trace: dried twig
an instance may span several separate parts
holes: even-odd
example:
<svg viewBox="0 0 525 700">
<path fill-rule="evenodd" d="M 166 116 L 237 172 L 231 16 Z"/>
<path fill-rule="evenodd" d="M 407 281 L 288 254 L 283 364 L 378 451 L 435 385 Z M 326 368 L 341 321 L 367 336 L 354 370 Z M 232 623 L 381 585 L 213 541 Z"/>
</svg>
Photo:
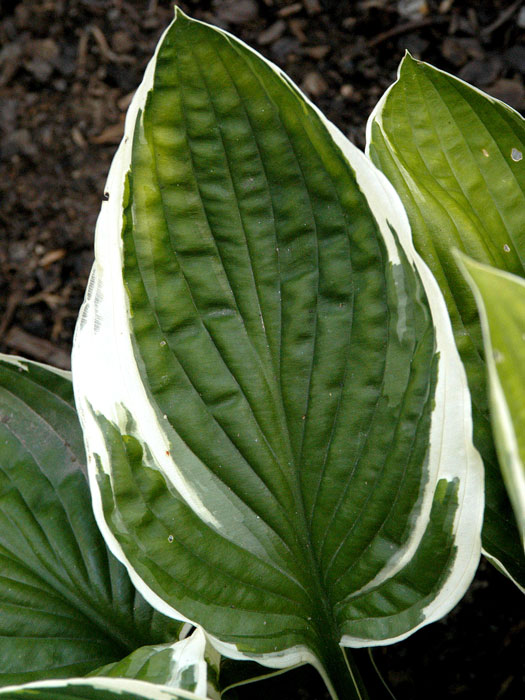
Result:
<svg viewBox="0 0 525 700">
<path fill-rule="evenodd" d="M 376 46 L 394 37 L 398 36 L 435 24 L 443 23 L 449 20 L 445 17 L 437 17 L 423 18 L 419 20 L 415 20 L 400 24 L 388 30 L 377 35 L 368 42 L 368 47 L 371 48 Z"/>
<path fill-rule="evenodd" d="M 482 29 L 480 33 L 483 38 L 489 37 L 493 32 L 503 24 L 509 20 L 522 4 L 522 0 L 516 0 L 513 4 L 501 12 L 498 18 L 493 22 Z"/>
<path fill-rule="evenodd" d="M 20 290 L 16 290 L 8 296 L 6 305 L 6 309 L 1 321 L 0 326 L 0 338 L 2 338 L 6 332 L 10 325 L 18 306 L 22 299 L 22 293 Z"/>
<path fill-rule="evenodd" d="M 96 25 L 90 25 L 81 33 L 79 41 L 77 54 L 76 73 L 79 77 L 85 73 L 87 61 L 89 37 L 93 36 L 103 58 L 108 62 L 124 64 L 130 64 L 134 63 L 134 58 L 128 55 L 118 55 L 111 49 L 101 29 Z"/>
<path fill-rule="evenodd" d="M 119 55 L 112 51 L 101 29 L 96 25 L 91 25 L 90 28 L 91 33 L 100 49 L 101 54 L 108 62 L 119 63 L 133 63 L 134 61 L 133 57 L 125 55 Z"/>
<path fill-rule="evenodd" d="M 17 326 L 13 326 L 6 335 L 5 342 L 12 349 L 25 355 L 29 355 L 36 359 L 58 367 L 64 369 L 70 369 L 70 357 L 68 353 L 57 347 L 49 341 L 32 335 L 26 332 L 21 328 Z"/>
</svg>

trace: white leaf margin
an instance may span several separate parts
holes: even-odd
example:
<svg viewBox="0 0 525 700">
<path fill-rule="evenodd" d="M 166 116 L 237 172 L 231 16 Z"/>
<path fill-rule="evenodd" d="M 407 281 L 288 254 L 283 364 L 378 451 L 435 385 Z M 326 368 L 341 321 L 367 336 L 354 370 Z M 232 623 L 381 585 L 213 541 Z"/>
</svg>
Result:
<svg viewBox="0 0 525 700">
<path fill-rule="evenodd" d="M 369 158 L 371 145 L 373 141 L 372 132 L 374 125 L 378 127 L 385 141 L 389 146 L 390 152 L 395 158 L 397 149 L 389 137 L 388 131 L 383 126 L 382 114 L 390 93 L 401 79 L 401 72 L 403 63 L 407 56 L 412 57 L 407 50 L 405 56 L 400 63 L 397 70 L 397 77 L 393 84 L 386 90 L 372 111 L 367 121 L 366 128 L 366 140 L 365 153 Z M 522 114 L 505 102 L 490 95 L 482 90 L 450 73 L 423 61 L 417 60 L 418 63 L 463 85 L 484 98 L 490 103 L 507 111 L 525 121 Z M 525 594 L 525 587 L 512 576 L 502 562 L 493 554 L 482 548 L 482 553 L 496 568 L 506 576 Z M 413 191 L 413 195 L 416 201 L 419 195 L 417 184 L 407 170 L 396 158 L 396 164 L 407 184 Z"/>
<path fill-rule="evenodd" d="M 484 275 L 508 281 L 520 288 L 525 300 L 525 280 L 509 272 L 480 263 L 456 250 L 454 254 L 460 269 L 471 289 L 477 305 L 484 340 L 490 396 L 491 418 L 493 425 L 493 432 L 503 476 L 518 524 L 522 542 L 525 549 L 525 466 L 520 455 L 516 432 L 511 413 L 501 381 L 495 359 L 489 322 L 484 297 L 470 271 L 475 268 Z"/>
<path fill-rule="evenodd" d="M 193 674 L 195 681 L 195 686 L 191 691 L 200 696 L 206 694 L 207 686 L 207 664 L 205 658 L 205 652 L 207 640 L 202 628 L 197 627 L 191 635 L 175 643 L 172 647 L 172 659 L 170 667 L 170 677 L 166 685 L 176 688 L 181 686 L 182 678 L 183 674 L 190 669 L 193 669 Z"/>
<path fill-rule="evenodd" d="M 120 697 L 125 693 L 132 693 L 147 700 L 209 700 L 211 699 L 183 690 L 176 690 L 167 686 L 161 686 L 156 684 L 130 679 L 96 677 L 88 679 L 84 678 L 38 681 L 20 685 L 6 686 L 0 689 L 0 696 L 15 696 L 19 694 L 27 696 L 31 695 L 38 698 L 38 690 L 44 690 L 74 688 L 79 689 L 94 690 L 96 695 L 102 700 L 109 700 Z"/>
<path fill-rule="evenodd" d="M 95 262 L 75 334 L 73 353 L 73 379 L 78 411 L 84 432 L 95 516 L 109 547 L 115 556 L 126 565 L 133 583 L 150 604 L 166 615 L 195 624 L 165 602 L 138 576 L 104 519 L 101 497 L 96 480 L 95 453 L 100 456 L 104 471 L 111 476 L 108 453 L 95 415 L 100 414 L 124 431 L 126 418 L 123 406 L 134 416 L 140 415 L 140 434 L 134 437 L 147 444 L 157 466 L 201 519 L 227 538 L 228 526 L 240 527 L 230 500 L 220 521 L 216 514 L 212 514 L 166 453 L 170 451 L 166 425 L 161 423 L 141 380 L 130 337 L 129 306 L 121 275 L 123 264 L 122 242 L 124 179 L 130 167 L 132 138 L 136 120 L 152 85 L 157 54 L 170 25 L 163 34 L 128 111 L 123 139 L 111 166 L 106 188 L 109 199 L 103 202 L 96 229 Z M 450 575 L 436 598 L 424 609 L 422 621 L 408 633 L 381 641 L 343 636 L 340 645 L 356 647 L 388 644 L 406 638 L 420 627 L 442 617 L 462 598 L 474 575 L 481 551 L 480 536 L 484 502 L 482 462 L 472 443 L 472 422 L 469 395 L 464 370 L 456 350 L 445 302 L 433 276 L 413 247 L 408 219 L 399 197 L 387 179 L 318 109 L 279 68 L 228 32 L 211 27 L 230 41 L 239 44 L 262 60 L 317 113 L 356 175 L 358 184 L 379 224 L 393 265 L 399 264 L 397 245 L 390 229 L 391 224 L 406 255 L 420 275 L 436 325 L 436 344 L 440 359 L 434 411 L 432 415 L 428 482 L 423 493 L 423 504 L 412 535 L 403 552 L 370 584 L 361 593 L 391 577 L 411 559 L 425 531 L 438 479 L 459 480 L 459 506 L 454 524 L 457 553 Z M 234 659 L 250 659 L 273 668 L 283 668 L 310 662 L 326 677 L 310 650 L 301 646 L 265 655 L 245 654 L 231 644 L 207 635 L 212 644 L 221 654 Z M 175 22 L 181 11 L 175 8 Z M 404 289 L 397 290 L 402 299 Z"/>
<path fill-rule="evenodd" d="M 6 363 L 18 368 L 21 371 L 29 371 L 29 366 L 34 366 L 42 368 L 57 375 L 66 380 L 72 381 L 72 375 L 71 371 L 62 369 L 43 363 L 32 360 L 19 356 L 0 353 L 0 362 Z"/>
<path fill-rule="evenodd" d="M 171 644 L 160 644 L 144 647 L 140 647 L 116 663 L 105 666 L 89 674 L 89 678 L 108 677 L 114 678 L 118 677 L 134 679 L 137 671 L 137 656 L 143 664 L 148 663 L 158 654 L 162 654 L 169 650 L 169 656 L 165 666 L 164 678 L 156 683 L 177 690 L 184 689 L 199 696 L 209 695 L 215 700 L 219 700 L 219 695 L 208 682 L 208 655 L 207 640 L 202 628 L 195 628 L 191 634 Z M 124 663 L 128 663 L 128 668 L 124 674 L 120 675 L 118 667 Z M 215 671 L 218 672 L 218 664 L 221 658 L 213 659 L 215 663 Z M 147 658 L 143 653 L 147 651 Z M 188 671 L 192 672 L 190 677 Z"/>
</svg>

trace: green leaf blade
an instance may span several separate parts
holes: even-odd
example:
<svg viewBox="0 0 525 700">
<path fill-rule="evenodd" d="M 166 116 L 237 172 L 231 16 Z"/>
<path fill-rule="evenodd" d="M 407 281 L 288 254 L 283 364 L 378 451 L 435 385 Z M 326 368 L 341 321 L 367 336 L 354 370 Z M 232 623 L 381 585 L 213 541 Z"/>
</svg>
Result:
<svg viewBox="0 0 525 700">
<path fill-rule="evenodd" d="M 31 698 L 35 700 L 54 700 L 59 697 L 65 700 L 135 700 L 210 700 L 202 696 L 182 690 L 178 690 L 148 682 L 128 679 L 100 678 L 89 679 L 77 678 L 72 678 L 63 681 L 55 680 L 37 682 L 0 689 L 0 696 L 8 700 L 17 700 L 21 698 Z"/>
<path fill-rule="evenodd" d="M 95 677 L 129 678 L 181 690 L 192 692 L 199 696 L 208 695 L 219 698 L 217 690 L 220 658 L 216 652 L 208 646 L 203 629 L 197 628 L 188 636 L 174 643 L 141 647 L 119 661 L 95 670 L 88 675 Z"/>
<path fill-rule="evenodd" d="M 514 510 L 522 541 L 525 547 L 525 413 L 523 403 L 525 376 L 523 351 L 525 336 L 525 283 L 522 278 L 478 263 L 463 255 L 459 259 L 466 278 L 471 286 L 478 305 L 484 336 L 490 393 L 491 413 L 495 439 L 503 475 Z"/>
<path fill-rule="evenodd" d="M 136 593 L 124 568 L 109 554 L 93 518 L 87 478 L 82 435 L 74 407 L 71 381 L 66 373 L 27 361 L 1 356 L 0 363 L 0 631 L 0 685 L 46 678 L 78 675 L 125 654 L 142 641 L 165 641 L 171 629 L 174 635 L 178 627 L 159 615 Z"/>
<path fill-rule="evenodd" d="M 448 606 L 462 594 L 477 563 L 482 502 L 479 461 L 470 442 L 470 417 L 464 375 L 455 354 L 444 306 L 435 283 L 412 249 L 406 218 L 395 193 L 361 153 L 352 148 L 279 71 L 230 36 L 178 14 L 165 34 L 127 118 L 126 135 L 108 178 L 109 204 L 102 207 L 97 234 L 97 261 L 79 325 L 74 354 L 76 391 L 88 444 L 98 522 L 113 550 L 134 573 L 139 589 L 164 612 L 202 624 L 218 650 L 234 658 L 251 658 L 278 668 L 309 661 L 319 666 L 336 697 L 352 693 L 339 643 L 356 646 L 398 639 L 444 613 L 442 590 Z M 412 579 L 410 601 L 393 600 L 391 619 L 384 625 L 378 614 L 354 628 L 347 598 L 373 596 L 399 574 L 402 578 L 428 535 L 444 552 L 441 569 L 419 589 Z M 453 487 L 454 497 L 442 503 L 440 480 Z M 426 528 L 432 509 L 447 527 Z M 442 441 L 453 444 L 444 463 L 440 456 Z M 456 409 L 444 416 L 443 405 L 450 396 Z"/>
<path fill-rule="evenodd" d="M 522 221 L 525 204 L 525 170 L 520 155 L 525 153 L 525 131 L 522 117 L 505 105 L 445 73 L 407 56 L 401 64 L 398 80 L 379 102 L 368 122 L 367 148 L 372 161 L 385 173 L 402 199 L 410 220 L 415 246 L 434 274 L 444 295 L 451 318 L 457 346 L 466 369 L 473 402 L 474 442 L 484 459 L 487 497 L 483 534 L 484 550 L 523 586 L 525 580 L 525 564 L 508 499 L 500 475 L 491 429 L 486 388 L 484 352 L 476 305 L 472 293 L 458 269 L 452 251 L 457 248 L 480 261 L 523 276 L 525 253 Z"/>
</svg>

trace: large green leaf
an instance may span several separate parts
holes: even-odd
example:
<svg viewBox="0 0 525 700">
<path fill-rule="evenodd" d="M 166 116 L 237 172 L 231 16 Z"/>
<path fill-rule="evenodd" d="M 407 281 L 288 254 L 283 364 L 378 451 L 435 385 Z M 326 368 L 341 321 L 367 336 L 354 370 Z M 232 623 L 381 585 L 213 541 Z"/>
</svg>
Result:
<svg viewBox="0 0 525 700">
<path fill-rule="evenodd" d="M 74 678 L 61 681 L 53 680 L 37 682 L 0 689 L 0 697 L 6 700 L 18 700 L 22 698 L 29 698 L 33 700 L 55 700 L 59 698 L 63 700 L 210 700 L 184 690 L 176 690 L 172 688 L 138 680 L 107 678 L 96 678 L 90 679 Z"/>
<path fill-rule="evenodd" d="M 494 446 L 489 416 L 482 337 L 474 298 L 458 268 L 452 252 L 454 246 L 477 260 L 523 276 L 525 259 L 525 129 L 523 118 L 511 108 L 453 77 L 407 55 L 401 63 L 398 80 L 379 102 L 368 123 L 367 149 L 372 161 L 386 174 L 400 196 L 409 216 L 415 246 L 436 277 L 447 302 L 459 351 L 466 368 L 473 400 L 474 440 L 484 459 L 486 478 L 486 507 L 483 534 L 484 551 L 520 584 L 525 586 L 525 562 L 511 508 L 501 478 Z"/>
<path fill-rule="evenodd" d="M 405 213 L 388 181 L 309 102 L 280 71 L 228 34 L 178 13 L 164 36 L 129 111 L 124 139 L 112 166 L 97 228 L 96 261 L 77 329 L 73 358 L 75 390 L 88 448 L 96 517 L 110 547 L 128 565 L 142 593 L 163 612 L 204 625 L 217 649 L 229 657 L 252 659 L 277 668 L 311 661 L 321 670 L 334 697 L 357 697 L 341 646 L 364 646 L 397 640 L 446 613 L 465 592 L 478 562 L 483 497 L 481 463 L 472 445 L 469 397 L 445 306 L 437 285 L 413 249 Z"/>
<path fill-rule="evenodd" d="M 31 362 L 2 356 L 0 360 L 0 685 L 83 674 L 105 663 L 119 659 L 140 645 L 174 639 L 178 626 L 152 609 L 135 590 L 124 567 L 109 553 L 95 523 L 85 469 L 84 444 L 73 401 L 71 380 L 66 373 Z"/>
<path fill-rule="evenodd" d="M 490 392 L 491 413 L 496 445 L 504 478 L 514 509 L 522 541 L 525 546 L 525 280 L 516 276 L 476 262 L 462 255 L 461 261 L 466 278 L 472 289 L 478 305 L 484 337 Z"/>
</svg>

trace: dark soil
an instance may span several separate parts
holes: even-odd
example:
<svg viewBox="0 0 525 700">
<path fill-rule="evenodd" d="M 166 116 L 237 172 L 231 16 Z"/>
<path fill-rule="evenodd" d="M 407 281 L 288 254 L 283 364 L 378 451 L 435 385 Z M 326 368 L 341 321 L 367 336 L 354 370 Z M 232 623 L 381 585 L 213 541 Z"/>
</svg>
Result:
<svg viewBox="0 0 525 700">
<path fill-rule="evenodd" d="M 159 36 L 172 17 L 172 2 L 157 0 L 0 0 L 0 351 L 23 355 L 68 368 L 72 333 L 92 261 L 93 231 L 111 158 L 122 135 L 125 112 Z M 364 0 L 357 2 L 327 0 L 191 0 L 179 3 L 187 13 L 229 29 L 281 66 L 358 146 L 364 146 L 364 122 L 381 94 L 392 82 L 404 50 L 464 78 L 522 111 L 525 107 L 525 10 L 523 3 L 506 0 L 473 1 L 453 0 Z M 463 602 L 442 621 L 423 629 L 405 642 L 375 651 L 373 656 L 398 700 L 443 698 L 505 700 L 525 697 L 525 605 L 516 587 L 484 563 Z M 320 700 L 325 694 L 314 672 L 305 674 L 303 669 L 251 688 L 244 696 Z"/>
</svg>

